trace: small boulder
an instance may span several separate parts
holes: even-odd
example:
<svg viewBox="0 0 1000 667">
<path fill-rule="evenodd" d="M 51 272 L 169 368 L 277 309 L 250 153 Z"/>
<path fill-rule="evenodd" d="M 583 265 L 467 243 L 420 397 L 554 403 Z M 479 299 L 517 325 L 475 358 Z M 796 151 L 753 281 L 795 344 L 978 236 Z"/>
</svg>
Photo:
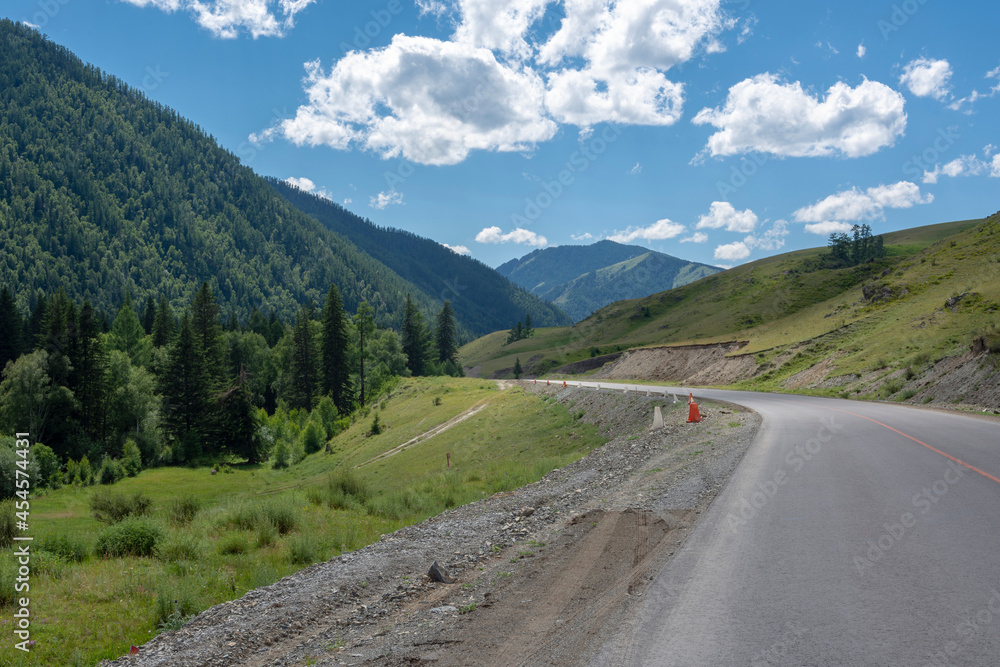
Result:
<svg viewBox="0 0 1000 667">
<path fill-rule="evenodd" d="M 449 584 L 454 583 L 455 580 L 451 577 L 447 571 L 435 561 L 430 568 L 428 572 L 428 575 L 432 581 Z"/>
</svg>

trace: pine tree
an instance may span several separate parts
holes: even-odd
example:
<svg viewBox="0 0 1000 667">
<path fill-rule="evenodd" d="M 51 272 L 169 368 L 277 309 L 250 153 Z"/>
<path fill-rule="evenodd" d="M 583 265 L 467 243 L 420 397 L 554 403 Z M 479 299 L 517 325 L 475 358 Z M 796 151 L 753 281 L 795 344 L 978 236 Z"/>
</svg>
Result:
<svg viewBox="0 0 1000 667">
<path fill-rule="evenodd" d="M 218 396 L 217 403 L 218 440 L 217 444 L 221 451 L 246 459 L 249 464 L 259 463 L 263 454 L 261 442 L 258 432 L 260 426 L 256 409 L 253 402 L 245 369 L 241 367 L 235 383 Z"/>
<path fill-rule="evenodd" d="M 317 345 L 310 326 L 313 319 L 313 310 L 311 305 L 302 306 L 296 320 L 292 340 L 293 349 L 291 361 L 292 393 L 292 407 L 302 408 L 308 411 L 312 410 L 319 383 Z"/>
<path fill-rule="evenodd" d="M 530 313 L 526 313 L 524 323 L 524 329 L 523 333 L 525 338 L 530 337 L 534 332 Z"/>
<path fill-rule="evenodd" d="M 348 362 L 348 352 L 349 342 L 346 318 L 341 297 L 336 285 L 331 285 L 323 311 L 322 366 L 322 377 L 321 392 L 331 397 L 341 416 L 350 412 L 351 394 L 350 369 Z"/>
<path fill-rule="evenodd" d="M 0 373 L 8 362 L 17 359 L 21 353 L 21 343 L 23 324 L 21 316 L 17 309 L 13 296 L 5 285 L 0 292 Z"/>
<path fill-rule="evenodd" d="M 375 332 L 375 326 L 373 316 L 373 309 L 368 303 L 363 301 L 359 304 L 357 313 L 354 318 L 357 331 L 359 335 L 359 348 L 360 370 L 359 374 L 360 382 L 360 404 L 363 408 L 366 404 L 365 393 L 365 338 Z"/>
<path fill-rule="evenodd" d="M 156 310 L 155 303 L 151 294 L 147 296 L 141 319 L 143 328 L 146 335 L 152 334 L 153 328 L 156 318 Z"/>
<path fill-rule="evenodd" d="M 80 311 L 78 331 L 79 341 L 74 362 L 76 396 L 80 403 L 80 421 L 86 432 L 96 440 L 103 441 L 105 437 L 104 385 L 105 355 L 99 337 L 100 329 L 89 299 Z"/>
<path fill-rule="evenodd" d="M 144 340 L 145 332 L 141 323 L 133 308 L 130 295 L 126 294 L 125 300 L 118 312 L 112 325 L 109 340 L 111 349 L 117 349 L 127 354 L 133 366 L 141 366 L 148 363 L 149 347 L 149 342 Z"/>
<path fill-rule="evenodd" d="M 223 342 L 219 308 L 206 281 L 193 299 L 191 313 L 191 325 L 199 347 L 205 375 L 209 380 L 211 389 L 220 387 L 226 378 L 226 371 L 228 367 Z"/>
<path fill-rule="evenodd" d="M 401 334 L 403 351 L 407 356 L 407 366 L 415 377 L 426 374 L 427 343 L 428 339 L 422 315 L 417 309 L 410 295 L 407 294 L 403 325 Z"/>
<path fill-rule="evenodd" d="M 156 315 L 152 331 L 152 342 L 155 347 L 162 347 L 169 344 L 173 338 L 174 332 L 174 320 L 172 312 L 166 297 L 161 296 L 160 302 L 156 311 Z"/>
<path fill-rule="evenodd" d="M 515 359 L 515 364 L 513 370 L 514 377 L 519 380 L 521 377 L 523 372 L 519 357 Z"/>
<path fill-rule="evenodd" d="M 437 318 L 436 342 L 438 361 L 443 362 L 456 362 L 458 348 L 456 341 L 456 326 L 453 312 L 451 306 L 450 301 L 446 300 Z"/>
<path fill-rule="evenodd" d="M 168 360 L 160 376 L 160 390 L 163 396 L 162 415 L 163 428 L 175 443 L 198 441 L 204 436 L 209 403 L 209 380 L 205 373 L 202 352 L 189 315 L 186 311 L 181 320 L 177 339 L 169 351 Z M 181 451 L 182 458 L 187 452 Z"/>
<path fill-rule="evenodd" d="M 22 339 L 22 352 L 28 352 L 43 347 L 42 338 L 48 302 L 45 294 L 39 293 L 36 300 L 36 303 L 26 323 L 25 335 Z"/>
</svg>

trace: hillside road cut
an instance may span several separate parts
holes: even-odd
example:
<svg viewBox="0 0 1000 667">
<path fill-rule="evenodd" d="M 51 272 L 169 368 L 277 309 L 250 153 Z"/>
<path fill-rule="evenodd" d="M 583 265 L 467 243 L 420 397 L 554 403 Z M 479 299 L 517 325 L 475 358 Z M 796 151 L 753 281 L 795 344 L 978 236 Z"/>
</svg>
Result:
<svg viewBox="0 0 1000 667">
<path fill-rule="evenodd" d="M 764 418 L 759 434 L 726 486 L 672 560 L 654 578 L 636 612 L 604 644 L 592 665 L 994 665 L 1000 652 L 1000 423 L 996 419 L 902 406 L 814 397 L 600 382 L 602 388 L 625 387 L 735 403 L 756 411 Z"/>
</svg>

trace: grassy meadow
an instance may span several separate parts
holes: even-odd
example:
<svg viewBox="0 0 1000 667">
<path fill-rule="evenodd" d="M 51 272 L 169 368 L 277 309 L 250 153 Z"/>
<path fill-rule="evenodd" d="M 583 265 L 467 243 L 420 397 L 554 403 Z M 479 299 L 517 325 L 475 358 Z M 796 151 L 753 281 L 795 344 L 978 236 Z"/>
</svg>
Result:
<svg viewBox="0 0 1000 667">
<path fill-rule="evenodd" d="M 30 534 L 34 535 L 30 598 L 32 651 L 27 655 L 14 649 L 10 629 L 14 570 L 13 547 L 4 548 L 0 571 L 5 641 L 0 649 L 1 665 L 91 665 L 103 658 L 116 658 L 164 630 L 178 628 L 196 612 L 275 581 L 302 568 L 377 541 L 381 535 L 454 507 L 533 482 L 549 471 L 577 459 L 604 441 L 591 426 L 580 423 L 557 403 L 548 403 L 517 388 L 500 391 L 494 382 L 447 378 L 407 378 L 330 442 L 330 451 L 320 450 L 288 469 L 276 470 L 267 466 L 224 465 L 214 476 L 208 468 L 156 467 L 110 486 L 64 487 L 31 500 Z M 376 461 L 371 460 L 477 406 L 482 409 L 445 431 Z M 96 493 L 105 516 L 140 511 L 112 524 L 98 520 L 92 507 Z M 375 412 L 383 429 L 379 435 L 370 435 Z M 120 555 L 125 550 L 149 555 Z"/>
</svg>

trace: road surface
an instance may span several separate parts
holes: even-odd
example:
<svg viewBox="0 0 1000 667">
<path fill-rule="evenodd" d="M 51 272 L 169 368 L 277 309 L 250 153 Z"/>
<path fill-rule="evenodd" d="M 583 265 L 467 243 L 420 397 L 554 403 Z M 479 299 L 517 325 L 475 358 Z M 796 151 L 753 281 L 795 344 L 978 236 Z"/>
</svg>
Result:
<svg viewBox="0 0 1000 667">
<path fill-rule="evenodd" d="M 757 411 L 764 419 L 757 440 L 693 533 L 649 586 L 639 613 L 608 642 L 592 665 L 1000 665 L 1000 421 L 911 407 L 802 396 L 638 385 L 635 390 L 662 391 L 736 403 Z M 627 386 L 601 382 L 602 388 Z"/>
</svg>

